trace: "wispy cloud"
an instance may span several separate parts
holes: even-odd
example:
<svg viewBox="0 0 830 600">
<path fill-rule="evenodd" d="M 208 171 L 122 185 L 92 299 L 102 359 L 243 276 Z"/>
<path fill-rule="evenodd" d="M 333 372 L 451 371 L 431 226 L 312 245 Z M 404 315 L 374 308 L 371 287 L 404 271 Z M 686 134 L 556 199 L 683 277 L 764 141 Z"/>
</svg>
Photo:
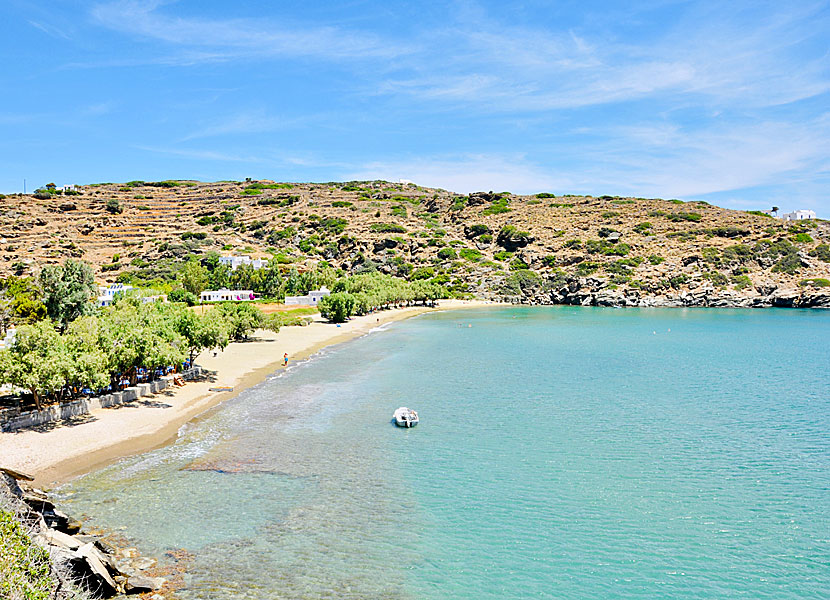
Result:
<svg viewBox="0 0 830 600">
<path fill-rule="evenodd" d="M 181 141 L 226 135 L 231 135 L 272 132 L 298 126 L 309 121 L 312 117 L 292 118 L 285 118 L 273 116 L 262 110 L 254 110 L 237 113 L 223 118 L 213 119 L 208 123 L 204 124 L 182 138 Z"/>
<path fill-rule="evenodd" d="M 236 162 L 259 163 L 268 162 L 264 158 L 253 155 L 240 155 L 210 150 L 196 149 L 188 149 L 152 146 L 137 145 L 133 147 L 139 150 L 183 158 L 187 159 L 204 160 L 228 162 Z"/>
<path fill-rule="evenodd" d="M 674 96 L 676 101 L 716 106 L 766 107 L 797 101 L 830 91 L 827 51 L 808 61 L 798 50 L 804 45 L 819 43 L 830 26 L 830 18 L 822 3 L 801 6 L 798 10 L 758 11 L 757 17 L 740 6 L 717 5 L 717 10 L 704 3 L 705 8 L 692 10 L 681 21 L 650 40 L 641 43 L 604 37 L 602 32 L 578 35 L 571 31 L 553 31 L 543 28 L 513 27 L 485 18 L 480 11 L 473 24 L 458 24 L 434 35 L 437 42 L 431 45 L 449 54 L 439 70 L 431 70 L 416 63 L 409 74 L 384 81 L 378 89 L 383 93 L 405 93 L 425 98 L 502 111 L 539 111 L 575 108 L 649 98 Z"/>
<path fill-rule="evenodd" d="M 299 23 L 286 24 L 267 20 L 241 19 L 214 19 L 174 16 L 165 11 L 165 3 L 157 1 L 121 0 L 95 6 L 91 12 L 93 19 L 99 24 L 111 29 L 167 43 L 171 46 L 190 49 L 176 58 L 196 62 L 258 57 L 313 57 L 331 59 L 348 59 L 374 57 L 393 57 L 406 51 L 402 46 L 388 44 L 370 32 L 361 33 L 346 31 L 330 26 L 310 26 Z"/>
</svg>

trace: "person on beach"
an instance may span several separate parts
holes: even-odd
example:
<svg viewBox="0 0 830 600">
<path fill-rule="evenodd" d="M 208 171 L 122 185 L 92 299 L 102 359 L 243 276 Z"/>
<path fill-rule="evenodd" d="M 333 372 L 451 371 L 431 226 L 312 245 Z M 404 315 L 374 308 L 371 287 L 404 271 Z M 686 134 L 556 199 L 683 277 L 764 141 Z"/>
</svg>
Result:
<svg viewBox="0 0 830 600">
<path fill-rule="evenodd" d="M 289 361 L 287 352 L 286 354 L 285 352 L 283 359 L 284 361 L 284 367 L 287 367 L 288 361 Z"/>
</svg>

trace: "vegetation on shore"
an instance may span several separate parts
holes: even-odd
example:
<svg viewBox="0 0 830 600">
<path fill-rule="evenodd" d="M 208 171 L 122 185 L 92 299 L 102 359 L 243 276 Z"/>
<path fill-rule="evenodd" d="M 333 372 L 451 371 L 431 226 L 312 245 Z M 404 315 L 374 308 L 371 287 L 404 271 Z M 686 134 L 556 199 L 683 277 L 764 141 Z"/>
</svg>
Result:
<svg viewBox="0 0 830 600">
<path fill-rule="evenodd" d="M 0 211 L 0 234 L 9 242 L 0 249 L 0 270 L 10 275 L 36 275 L 42 265 L 60 262 L 67 256 L 89 260 L 98 277 L 171 293 L 174 299 L 193 303 L 201 287 L 250 289 L 266 299 L 297 295 L 340 278 L 376 272 L 412 283 L 424 281 L 443 287 L 446 294 L 556 302 L 546 290 L 585 286 L 640 296 L 676 296 L 689 292 L 745 296 L 769 295 L 773 289 L 816 290 L 811 286 L 798 286 L 802 280 L 830 278 L 830 225 L 819 220 L 786 223 L 762 212 L 727 210 L 702 202 L 629 197 L 556 194 L 550 191 L 527 197 L 506 192 L 478 192 L 460 196 L 444 190 L 380 181 L 309 184 L 258 182 L 131 181 L 127 183 L 84 186 L 69 200 L 47 190 L 43 199 L 10 196 Z M 219 253 L 243 254 L 269 260 L 264 270 L 245 266 L 232 271 L 218 263 Z M 525 285 L 538 277 L 541 286 Z"/>
</svg>

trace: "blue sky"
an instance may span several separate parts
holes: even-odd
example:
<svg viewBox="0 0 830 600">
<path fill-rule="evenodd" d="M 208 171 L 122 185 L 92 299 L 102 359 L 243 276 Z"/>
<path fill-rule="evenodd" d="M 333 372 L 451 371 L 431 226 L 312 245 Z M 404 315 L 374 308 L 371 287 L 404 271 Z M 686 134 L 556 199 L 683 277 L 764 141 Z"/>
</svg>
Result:
<svg viewBox="0 0 830 600">
<path fill-rule="evenodd" d="M 206 180 L 264 178 L 286 181 L 333 181 L 357 179 L 404 179 L 461 192 L 480 190 L 634 195 L 703 200 L 735 208 L 812 208 L 830 218 L 830 2 L 691 2 L 656 0 L 639 2 L 547 1 L 456 2 L 294 1 L 155 1 L 5 0 L 0 9 L 0 191 L 13 192 L 43 184 L 187 178 Z"/>
</svg>

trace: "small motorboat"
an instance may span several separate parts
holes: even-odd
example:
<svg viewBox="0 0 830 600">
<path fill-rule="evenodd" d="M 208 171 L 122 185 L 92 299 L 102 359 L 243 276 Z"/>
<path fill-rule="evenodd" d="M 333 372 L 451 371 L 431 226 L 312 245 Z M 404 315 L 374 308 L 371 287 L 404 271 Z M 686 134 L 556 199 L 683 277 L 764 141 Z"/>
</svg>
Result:
<svg viewBox="0 0 830 600">
<path fill-rule="evenodd" d="M 394 413 L 395 422 L 397 426 L 409 428 L 416 426 L 419 422 L 419 418 L 417 412 L 411 409 L 404 407 L 399 407 Z"/>
</svg>

